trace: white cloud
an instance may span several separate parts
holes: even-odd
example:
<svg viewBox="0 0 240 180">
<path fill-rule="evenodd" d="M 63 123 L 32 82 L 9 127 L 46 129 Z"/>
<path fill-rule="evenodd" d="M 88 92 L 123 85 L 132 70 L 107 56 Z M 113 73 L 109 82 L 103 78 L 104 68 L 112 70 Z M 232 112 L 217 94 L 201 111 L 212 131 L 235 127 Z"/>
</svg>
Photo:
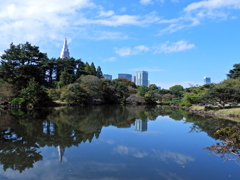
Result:
<svg viewBox="0 0 240 180">
<path fill-rule="evenodd" d="M 100 11 L 99 14 L 100 17 L 108 17 L 114 15 L 114 11 L 110 10 L 108 11 L 104 12 L 106 11 Z"/>
<path fill-rule="evenodd" d="M 182 40 L 174 43 L 167 42 L 163 44 L 158 45 L 160 46 L 155 47 L 155 53 L 169 53 L 178 52 L 182 51 L 189 50 L 195 47 L 195 45 L 193 44 L 191 44 L 185 41 Z"/>
<path fill-rule="evenodd" d="M 113 152 L 121 155 L 129 155 L 133 156 L 137 158 L 145 158 L 143 157 L 148 156 L 148 153 L 143 151 L 139 151 L 138 149 L 134 148 L 127 147 L 127 146 L 120 145 L 113 149 Z"/>
<path fill-rule="evenodd" d="M 152 0 L 140 0 L 140 3 L 144 5 L 151 4 L 153 4 Z"/>
<path fill-rule="evenodd" d="M 199 25 L 203 22 L 209 19 L 216 20 L 224 20 L 228 18 L 228 16 L 232 17 L 230 11 L 228 10 L 233 9 L 240 9 L 240 0 L 202 0 L 204 1 L 195 2 L 190 4 L 183 9 L 183 12 L 181 16 L 177 18 L 171 19 L 163 19 L 158 22 L 161 23 L 169 23 L 169 26 L 165 28 L 160 31 L 159 35 L 161 35 L 167 32 L 172 33 L 178 31 L 182 29 L 191 27 Z"/>
<path fill-rule="evenodd" d="M 115 48 L 115 53 L 122 57 L 132 55 L 136 55 L 141 53 L 142 52 L 152 51 L 154 54 L 161 53 L 172 53 L 184 51 L 189 50 L 195 47 L 195 45 L 193 44 L 188 43 L 187 41 L 181 40 L 180 41 L 171 43 L 172 42 L 168 42 L 170 41 L 164 43 L 157 46 L 148 47 L 143 45 L 140 45 L 133 48 L 125 47 L 118 49 L 119 48 Z"/>
<path fill-rule="evenodd" d="M 15 0 L 10 1 L 12 2 L 7 1 L 1 2 L 0 11 L 0 22 L 1 26 L 0 31 L 1 37 L 1 44 L 10 44 L 11 42 L 18 43 L 23 43 L 29 41 L 32 43 L 40 43 L 44 41 L 48 42 L 52 40 L 62 39 L 65 32 L 71 33 L 70 25 L 74 20 L 77 16 L 76 11 L 86 8 L 93 8 L 96 6 L 89 0 L 76 0 L 72 1 L 58 0 L 50 0 L 52 1 L 45 0 L 37 1 L 27 0 L 21 1 Z"/>
<path fill-rule="evenodd" d="M 115 48 L 115 53 L 118 54 L 118 55 L 123 57 L 126 56 L 139 54 L 139 53 L 148 51 L 149 49 L 148 47 L 143 45 L 138 45 L 140 46 L 137 46 L 131 49 L 131 48 L 124 47 L 124 48 L 119 49 Z"/>
<path fill-rule="evenodd" d="M 4 48 L 12 42 L 15 44 L 28 42 L 40 45 L 39 46 L 53 43 L 55 44 L 64 38 L 64 35 L 70 38 L 86 38 L 99 40 L 108 39 L 126 39 L 129 37 L 119 32 L 112 32 L 102 31 L 94 27 L 101 25 L 102 26 L 110 26 L 114 27 L 126 25 L 131 25 L 142 26 L 157 22 L 159 19 L 155 12 L 144 15 L 125 14 L 121 15 L 117 14 L 112 10 L 105 11 L 102 7 L 95 4 L 90 0 L 75 0 L 71 1 L 59 0 L 34 0 L 36 1 L 28 0 L 21 1 L 17 0 L 13 0 L 9 1 L 5 1 L 1 2 L 0 11 L 0 22 L 1 26 L 0 31 L 1 37 L 0 48 Z"/>
<path fill-rule="evenodd" d="M 129 38 L 128 36 L 123 34 L 124 33 L 119 32 L 115 32 L 103 31 L 92 31 L 94 32 L 89 32 L 87 36 L 85 38 L 96 40 L 109 40 L 113 39 L 124 40 Z"/>
<path fill-rule="evenodd" d="M 165 161 L 163 162 L 169 163 L 169 161 L 172 161 L 180 165 L 185 165 L 187 163 L 195 161 L 195 159 L 193 157 L 179 153 L 175 152 L 167 151 L 162 151 L 164 152 L 157 150 L 153 150 L 153 156 L 160 160 Z"/>
<path fill-rule="evenodd" d="M 192 3 L 185 8 L 184 11 L 189 12 L 189 11 L 193 11 L 199 9 L 206 9 L 210 10 L 211 9 L 228 8 L 240 9 L 240 0 L 203 0 L 205 1 L 201 1 Z"/>
<path fill-rule="evenodd" d="M 104 59 L 103 62 L 115 62 L 116 60 L 116 58 L 114 57 L 109 57 L 111 58 Z"/>
</svg>

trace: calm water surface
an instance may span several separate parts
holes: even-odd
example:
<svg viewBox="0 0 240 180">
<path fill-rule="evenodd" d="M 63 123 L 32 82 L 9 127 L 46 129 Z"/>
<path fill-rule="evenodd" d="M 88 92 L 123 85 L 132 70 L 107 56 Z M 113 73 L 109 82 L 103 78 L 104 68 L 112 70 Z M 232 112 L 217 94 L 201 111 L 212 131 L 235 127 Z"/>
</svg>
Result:
<svg viewBox="0 0 240 180">
<path fill-rule="evenodd" d="M 29 180 L 33 179 L 42 180 L 74 180 L 78 179 L 85 180 L 91 179 L 102 180 L 125 180 L 130 179 L 135 180 L 202 180 L 204 179 L 219 180 L 223 179 L 236 180 L 240 179 L 240 167 L 237 157 L 233 157 L 228 154 L 214 154 L 210 151 L 202 148 L 209 147 L 219 142 L 223 142 L 214 134 L 218 128 L 224 127 L 239 126 L 237 122 L 221 119 L 215 119 L 211 117 L 203 117 L 185 112 L 176 111 L 169 108 L 136 106 L 138 107 L 126 106 L 95 106 L 93 107 L 63 107 L 51 109 L 41 109 L 26 111 L 12 110 L 11 113 L 1 113 L 0 118 L 1 137 L 0 142 L 0 179 L 17 180 Z"/>
</svg>

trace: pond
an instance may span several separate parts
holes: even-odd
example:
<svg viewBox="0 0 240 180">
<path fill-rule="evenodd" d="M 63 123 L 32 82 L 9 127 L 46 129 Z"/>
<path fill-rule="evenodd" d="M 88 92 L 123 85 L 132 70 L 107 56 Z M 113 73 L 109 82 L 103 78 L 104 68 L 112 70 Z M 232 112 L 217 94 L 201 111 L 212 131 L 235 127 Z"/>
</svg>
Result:
<svg viewBox="0 0 240 180">
<path fill-rule="evenodd" d="M 240 163 L 236 154 L 239 151 L 235 151 L 235 156 L 230 152 L 219 153 L 215 150 L 203 149 L 225 141 L 214 134 L 219 128 L 228 127 L 239 126 L 238 122 L 210 117 L 205 117 L 179 110 L 158 106 L 151 107 L 147 106 L 128 106 L 112 105 L 110 106 L 68 107 L 47 108 L 35 109 L 26 111 L 20 110 L 13 110 L 9 113 L 2 112 L 0 115 L 1 138 L 0 143 L 0 179 L 23 180 L 73 180 L 78 179 L 85 180 L 124 180 L 128 179 L 135 180 L 173 180 L 240 179 Z"/>
</svg>

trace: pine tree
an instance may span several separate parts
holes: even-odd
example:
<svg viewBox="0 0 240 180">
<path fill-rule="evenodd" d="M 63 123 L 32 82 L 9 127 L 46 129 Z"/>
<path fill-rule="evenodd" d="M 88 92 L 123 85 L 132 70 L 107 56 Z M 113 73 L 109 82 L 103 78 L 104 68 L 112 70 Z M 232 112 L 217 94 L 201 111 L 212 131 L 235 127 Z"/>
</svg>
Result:
<svg viewBox="0 0 240 180">
<path fill-rule="evenodd" d="M 94 63 L 92 62 L 90 67 L 91 69 L 91 75 L 92 75 L 96 76 L 97 74 L 97 73 Z"/>
<path fill-rule="evenodd" d="M 91 75 L 92 73 L 90 65 L 89 65 L 87 61 L 85 64 L 85 70 L 87 74 Z"/>
<path fill-rule="evenodd" d="M 99 65 L 97 69 L 96 76 L 99 78 L 103 78 L 103 74 L 101 70 L 101 67 Z"/>
</svg>

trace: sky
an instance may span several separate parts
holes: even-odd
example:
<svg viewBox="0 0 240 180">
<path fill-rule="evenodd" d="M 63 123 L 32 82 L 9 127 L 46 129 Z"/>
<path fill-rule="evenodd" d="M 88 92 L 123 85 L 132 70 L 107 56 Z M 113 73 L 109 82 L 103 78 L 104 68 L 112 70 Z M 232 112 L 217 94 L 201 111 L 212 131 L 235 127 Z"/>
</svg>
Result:
<svg viewBox="0 0 240 180">
<path fill-rule="evenodd" d="M 62 49 L 64 38 L 67 38 L 70 56 L 88 63 L 94 62 L 95 66 L 100 66 L 104 74 L 109 74 L 118 79 L 118 73 L 125 73 L 135 75 L 137 71 L 141 70 L 148 71 L 148 75 L 151 83 L 166 89 L 175 85 L 181 85 L 185 87 L 190 87 L 190 85 L 204 85 L 204 76 L 211 77 L 212 83 L 218 83 L 226 79 L 226 75 L 240 59 L 240 0 L 113 0 L 109 1 L 103 0 L 73 0 L 69 1 L 63 0 L 0 0 L 0 56 L 9 48 L 10 43 L 17 44 L 23 44 L 27 42 L 39 47 L 40 51 L 46 53 L 49 58 L 58 58 Z"/>
</svg>

